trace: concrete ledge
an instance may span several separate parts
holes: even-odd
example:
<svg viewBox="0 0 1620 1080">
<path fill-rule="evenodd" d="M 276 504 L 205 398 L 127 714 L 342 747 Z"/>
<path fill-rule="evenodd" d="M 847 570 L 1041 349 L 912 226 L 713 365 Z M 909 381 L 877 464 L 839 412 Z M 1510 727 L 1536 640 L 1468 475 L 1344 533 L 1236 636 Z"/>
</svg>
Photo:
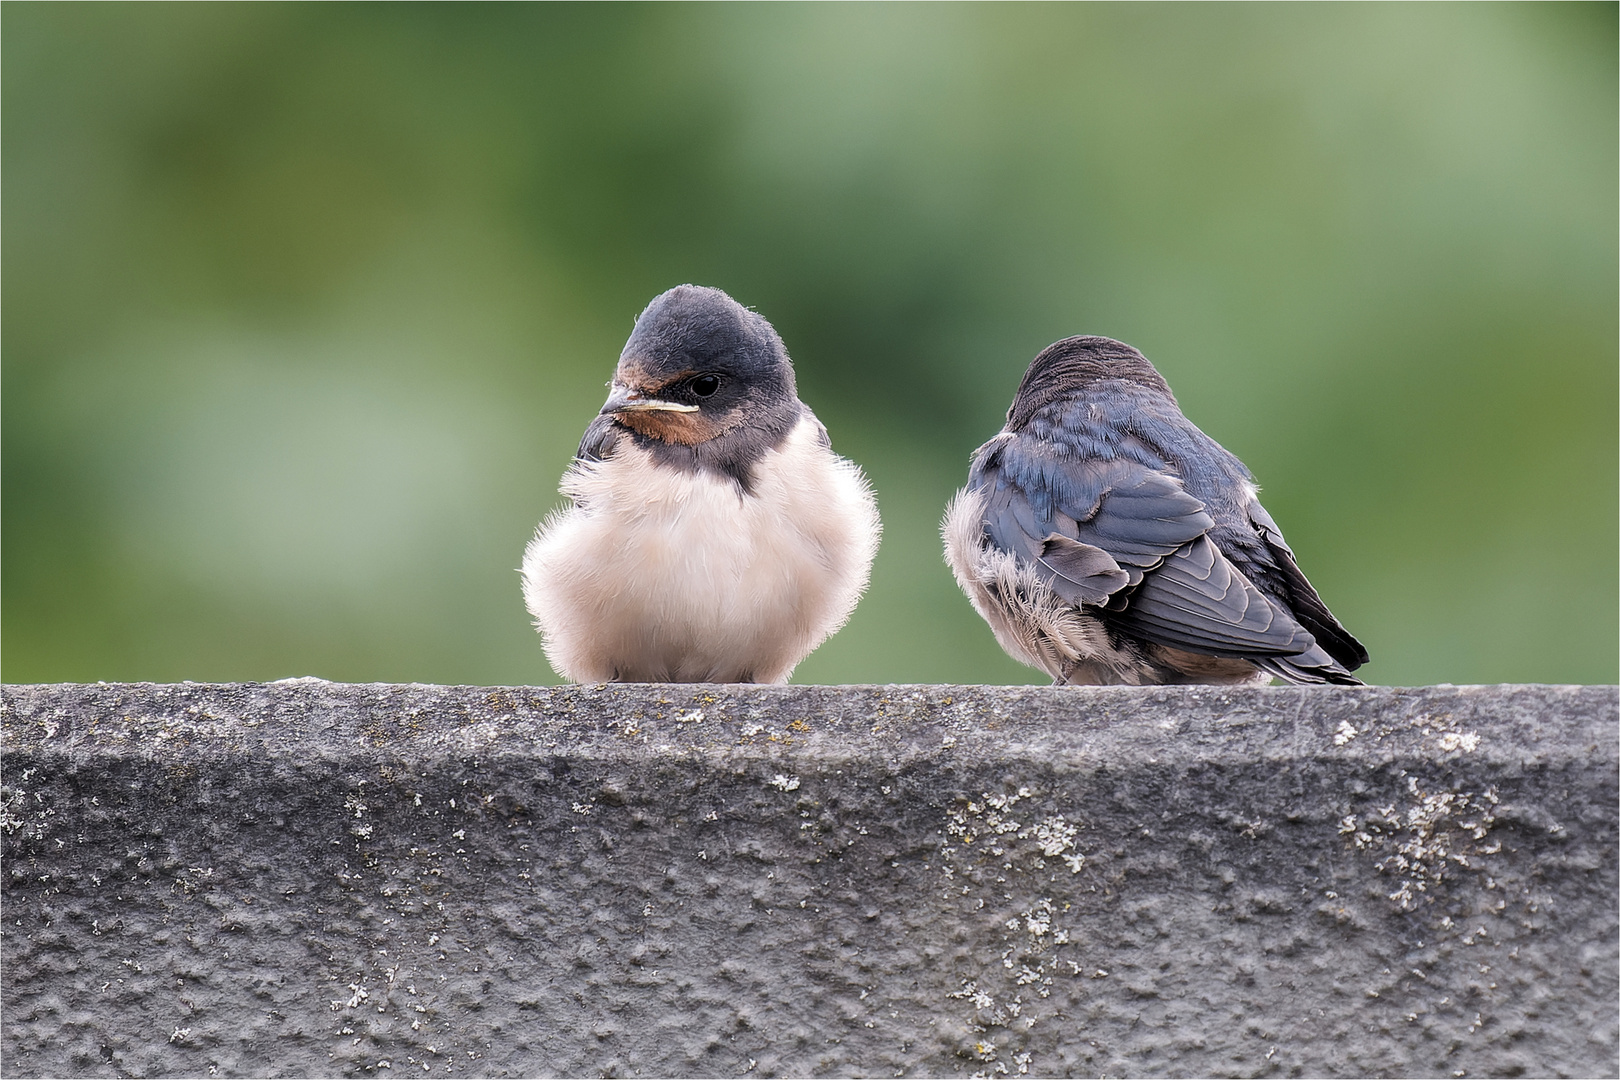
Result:
<svg viewBox="0 0 1620 1080">
<path fill-rule="evenodd" d="M 342 685 L 304 679 L 275 685 L 8 685 L 3 692 L 3 1038 L 6 1075 L 1360 1075 L 1617 1075 L 1617 703 L 1615 687 L 1045 689 L 935 686 L 843 687 L 623 686 L 545 689 Z"/>
</svg>

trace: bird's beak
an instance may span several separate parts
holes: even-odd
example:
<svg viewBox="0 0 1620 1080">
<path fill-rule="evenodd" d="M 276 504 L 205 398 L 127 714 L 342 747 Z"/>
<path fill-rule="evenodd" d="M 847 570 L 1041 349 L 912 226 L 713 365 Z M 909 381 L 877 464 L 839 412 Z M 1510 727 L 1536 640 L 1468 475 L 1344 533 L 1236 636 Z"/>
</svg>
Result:
<svg viewBox="0 0 1620 1080">
<path fill-rule="evenodd" d="M 600 411 L 602 415 L 626 412 L 658 411 L 675 412 L 697 412 L 700 408 L 695 405 L 666 401 L 661 399 L 645 397 L 639 389 L 615 381 L 610 384 L 610 395 Z"/>
</svg>

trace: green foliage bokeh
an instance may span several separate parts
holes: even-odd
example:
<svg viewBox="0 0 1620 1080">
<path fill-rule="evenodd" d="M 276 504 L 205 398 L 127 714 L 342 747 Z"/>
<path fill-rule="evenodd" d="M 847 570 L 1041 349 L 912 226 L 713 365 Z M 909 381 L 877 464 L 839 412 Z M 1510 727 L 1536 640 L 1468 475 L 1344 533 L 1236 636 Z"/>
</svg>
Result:
<svg viewBox="0 0 1620 1080">
<path fill-rule="evenodd" d="M 800 667 L 797 682 L 1045 682 L 1002 655 L 941 564 L 936 524 L 973 448 L 996 431 L 1023 367 L 1050 340 L 1085 331 L 1129 340 L 1158 364 L 1193 420 L 1249 463 L 1309 576 L 1374 658 L 1362 674 L 1377 683 L 1617 681 L 1617 145 L 1615 5 L 23 5 L 3 6 L 3 675 L 6 681 L 324 678 L 498 684 L 554 681 L 520 603 L 515 569 L 641 306 L 673 283 L 715 284 L 772 319 L 796 360 L 802 396 L 874 482 L 887 530 L 870 591 L 849 625 Z"/>
</svg>

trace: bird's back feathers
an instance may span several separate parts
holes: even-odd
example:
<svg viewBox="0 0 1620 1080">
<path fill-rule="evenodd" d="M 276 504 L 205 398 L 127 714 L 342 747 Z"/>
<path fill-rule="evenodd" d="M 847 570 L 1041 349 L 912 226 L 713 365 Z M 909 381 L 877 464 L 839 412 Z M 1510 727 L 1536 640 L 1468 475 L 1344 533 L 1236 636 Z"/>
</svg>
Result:
<svg viewBox="0 0 1620 1080">
<path fill-rule="evenodd" d="M 1179 681 L 1181 653 L 1245 661 L 1255 669 L 1296 682 L 1357 682 L 1349 672 L 1367 660 L 1365 650 L 1335 619 L 1302 574 L 1275 523 L 1260 505 L 1248 469 L 1184 417 L 1162 378 L 1138 351 L 1107 338 L 1069 338 L 1043 351 L 1027 371 L 1003 432 L 975 452 L 967 492 L 976 493 L 982 525 L 976 543 L 1010 556 L 1027 569 L 1033 582 L 1096 623 L 1094 638 L 1108 643 L 1093 663 L 1072 657 L 1039 662 L 1064 682 L 1080 667 L 1120 676 L 1107 681 Z M 947 558 L 977 604 L 1028 605 L 1031 601 L 987 584 L 986 575 L 1006 577 L 1000 563 L 965 549 L 961 527 L 947 537 Z"/>
</svg>

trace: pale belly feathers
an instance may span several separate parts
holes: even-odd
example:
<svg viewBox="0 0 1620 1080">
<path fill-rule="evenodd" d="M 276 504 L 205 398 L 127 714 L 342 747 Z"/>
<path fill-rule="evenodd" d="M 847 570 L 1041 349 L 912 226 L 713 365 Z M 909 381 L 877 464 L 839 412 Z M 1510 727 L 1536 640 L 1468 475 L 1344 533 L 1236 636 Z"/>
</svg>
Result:
<svg viewBox="0 0 1620 1080">
<path fill-rule="evenodd" d="M 547 517 L 526 549 L 522 570 L 525 601 L 544 637 L 545 654 L 559 673 L 576 682 L 641 681 L 785 682 L 796 664 L 847 620 L 867 583 L 881 532 L 875 502 L 859 467 L 829 451 L 818 439 L 819 425 L 808 417 L 755 465 L 751 494 L 726 477 L 662 465 L 627 438 L 604 462 L 574 462 L 560 486 L 574 504 Z"/>
</svg>

